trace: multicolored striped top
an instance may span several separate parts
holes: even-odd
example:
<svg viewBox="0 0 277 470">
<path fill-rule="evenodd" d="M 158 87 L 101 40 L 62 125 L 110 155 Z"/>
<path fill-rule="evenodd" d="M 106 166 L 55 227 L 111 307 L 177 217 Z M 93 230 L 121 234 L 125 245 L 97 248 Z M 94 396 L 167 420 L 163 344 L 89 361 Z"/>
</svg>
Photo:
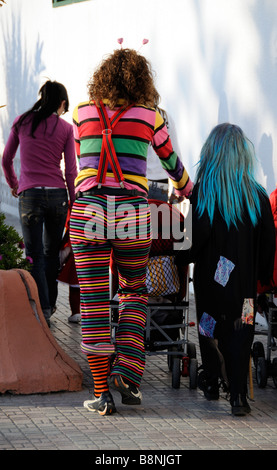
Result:
<svg viewBox="0 0 277 470">
<path fill-rule="evenodd" d="M 177 195 L 184 196 L 190 195 L 193 185 L 180 159 L 174 151 L 165 123 L 160 113 L 154 109 L 140 105 L 135 105 L 125 112 L 112 131 L 112 139 L 116 153 L 124 178 L 124 185 L 126 189 L 135 189 L 148 193 L 148 187 L 146 174 L 148 146 L 151 143 L 160 160 L 162 166 L 169 177 L 172 181 Z M 73 126 L 76 151 L 80 170 L 75 182 L 75 192 L 88 190 L 97 185 L 96 180 L 102 143 L 102 130 L 98 113 L 95 105 L 87 101 L 80 103 L 73 111 Z M 109 165 L 106 178 L 102 186 L 115 187 L 120 187 L 113 174 Z M 104 102 L 110 120 L 115 111 L 110 109 L 105 101 Z M 125 102 L 120 101 L 119 106 Z"/>
</svg>

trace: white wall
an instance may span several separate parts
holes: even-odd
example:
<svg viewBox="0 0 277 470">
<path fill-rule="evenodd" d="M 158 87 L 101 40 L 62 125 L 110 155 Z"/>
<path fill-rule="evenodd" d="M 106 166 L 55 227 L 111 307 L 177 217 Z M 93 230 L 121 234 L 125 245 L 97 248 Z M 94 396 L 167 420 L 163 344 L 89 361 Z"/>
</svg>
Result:
<svg viewBox="0 0 277 470">
<path fill-rule="evenodd" d="M 166 109 L 175 126 L 172 132 L 182 160 L 193 178 L 201 147 L 211 129 L 219 122 L 227 121 L 240 125 L 255 145 L 260 164 L 258 168 L 258 177 L 269 193 L 274 189 L 277 181 L 276 146 L 277 140 L 277 4 L 276 0 L 91 0 L 52 9 L 52 0 L 7 0 L 7 4 L 0 9 L 0 45 L 1 73 L 0 104 L 7 104 L 6 108 L 0 110 L 1 135 L 0 153 L 3 147 L 10 125 L 16 114 L 24 111 L 36 101 L 38 88 L 48 78 L 63 82 L 68 89 L 71 107 L 65 118 L 70 121 L 74 106 L 80 101 L 87 99 L 87 80 L 102 57 L 118 47 L 117 38 L 124 37 L 124 47 L 139 48 L 143 38 L 149 38 L 149 43 L 140 50 L 151 62 L 156 73 L 156 84 L 162 99 L 161 106 Z"/>
</svg>

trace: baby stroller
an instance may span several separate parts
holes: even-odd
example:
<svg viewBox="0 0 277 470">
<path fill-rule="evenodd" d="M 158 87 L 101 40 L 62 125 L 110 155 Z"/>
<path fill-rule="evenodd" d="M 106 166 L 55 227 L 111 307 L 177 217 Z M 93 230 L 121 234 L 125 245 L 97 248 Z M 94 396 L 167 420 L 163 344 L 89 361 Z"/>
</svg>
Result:
<svg viewBox="0 0 277 470">
<path fill-rule="evenodd" d="M 262 293 L 258 297 L 258 304 L 259 308 L 262 313 L 262 326 L 259 328 L 256 315 L 255 331 L 255 335 L 263 335 L 267 337 L 265 346 L 263 341 L 256 341 L 253 343 L 252 354 L 254 364 L 256 371 L 256 377 L 258 388 L 264 388 L 267 384 L 267 378 L 272 377 L 275 387 L 277 387 L 277 356 L 271 360 L 271 356 L 272 352 L 277 350 L 277 345 L 275 340 L 277 337 L 277 307 L 274 302 L 274 290 Z"/>
<path fill-rule="evenodd" d="M 159 200 L 149 199 L 152 223 L 153 237 L 147 270 L 146 283 L 149 295 L 147 319 L 145 329 L 145 350 L 147 355 L 167 355 L 167 365 L 172 374 L 172 388 L 180 388 L 180 377 L 189 377 L 189 385 L 191 389 L 197 388 L 198 370 L 198 364 L 196 356 L 196 347 L 188 338 L 188 329 L 196 324 L 189 322 L 188 279 L 188 266 L 176 267 L 174 260 L 174 244 L 181 241 L 176 239 L 173 228 L 178 226 L 183 234 L 184 222 L 184 217 L 175 206 Z M 111 314 L 112 342 L 115 341 L 117 314 L 117 303 L 114 299 L 111 303 Z M 113 293 L 115 293 L 116 277 L 116 266 L 111 262 Z M 166 212 L 170 224 L 164 223 L 163 217 Z M 165 225 L 168 230 L 165 237 L 164 231 Z"/>
</svg>

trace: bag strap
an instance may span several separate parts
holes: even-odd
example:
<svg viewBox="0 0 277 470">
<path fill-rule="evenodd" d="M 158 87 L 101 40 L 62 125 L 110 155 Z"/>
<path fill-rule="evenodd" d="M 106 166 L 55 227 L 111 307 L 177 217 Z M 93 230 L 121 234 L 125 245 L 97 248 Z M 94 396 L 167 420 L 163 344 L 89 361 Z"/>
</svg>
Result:
<svg viewBox="0 0 277 470">
<path fill-rule="evenodd" d="M 134 105 L 125 105 L 120 108 L 115 112 L 110 120 L 107 113 L 106 109 L 102 101 L 100 101 L 100 107 L 96 106 L 98 113 L 102 129 L 102 135 L 103 137 L 101 149 L 99 164 L 96 180 L 97 181 L 99 189 L 105 181 L 109 161 L 113 173 L 117 182 L 119 182 L 121 187 L 124 188 L 124 177 L 121 170 L 115 150 L 114 145 L 112 139 L 112 131 L 115 126 L 119 120 L 128 109 Z"/>
</svg>

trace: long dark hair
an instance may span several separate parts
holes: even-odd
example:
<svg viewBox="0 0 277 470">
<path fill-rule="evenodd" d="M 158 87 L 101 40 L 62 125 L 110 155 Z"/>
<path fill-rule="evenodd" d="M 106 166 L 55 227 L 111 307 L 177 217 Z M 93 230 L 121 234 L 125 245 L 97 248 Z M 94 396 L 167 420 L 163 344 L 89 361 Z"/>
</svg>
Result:
<svg viewBox="0 0 277 470">
<path fill-rule="evenodd" d="M 46 120 L 50 115 L 57 111 L 63 101 L 65 101 L 64 113 L 68 111 L 69 107 L 69 103 L 67 91 L 65 87 L 60 83 L 53 81 L 48 80 L 39 90 L 40 99 L 34 104 L 32 108 L 27 111 L 23 114 L 21 116 L 17 122 L 15 127 L 19 128 L 25 120 L 26 118 L 30 117 L 32 120 L 31 134 L 34 138 L 34 133 L 38 126 L 41 122 Z"/>
</svg>

